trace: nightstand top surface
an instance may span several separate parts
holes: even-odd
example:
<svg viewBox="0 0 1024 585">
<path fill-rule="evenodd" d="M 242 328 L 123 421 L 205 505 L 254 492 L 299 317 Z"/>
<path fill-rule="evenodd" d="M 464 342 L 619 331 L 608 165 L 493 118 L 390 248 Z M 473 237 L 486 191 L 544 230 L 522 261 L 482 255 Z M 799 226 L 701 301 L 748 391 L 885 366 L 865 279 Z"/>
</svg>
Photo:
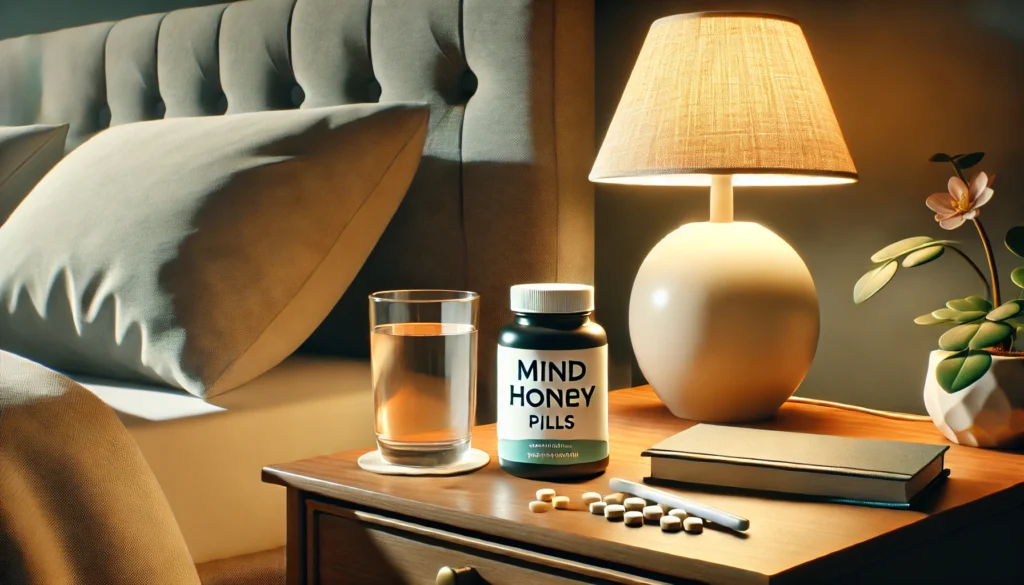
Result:
<svg viewBox="0 0 1024 585">
<path fill-rule="evenodd" d="M 705 530 L 702 535 L 666 534 L 652 526 L 634 530 L 582 511 L 530 512 L 527 505 L 538 488 L 551 487 L 577 501 L 584 491 L 609 492 L 608 479 L 614 476 L 639 482 L 649 471 L 649 462 L 640 456 L 642 450 L 696 423 L 673 417 L 647 386 L 610 393 L 611 460 L 607 472 L 596 479 L 574 483 L 526 480 L 504 473 L 497 464 L 495 425 L 475 426 L 472 445 L 489 453 L 490 465 L 470 475 L 425 478 L 375 475 L 360 469 L 355 462 L 365 449 L 267 467 L 264 471 L 264 480 L 337 500 L 496 537 L 634 567 L 664 575 L 710 581 L 759 583 L 833 576 L 844 567 L 918 542 L 977 518 L 1024 505 L 1024 454 L 985 450 L 953 445 L 945 455 L 951 478 L 924 498 L 920 511 L 895 510 L 757 497 L 748 495 L 666 488 L 687 498 L 746 517 L 752 526 L 743 536 L 721 530 Z M 930 423 L 900 421 L 826 407 L 787 403 L 771 421 L 743 426 L 800 432 L 942 444 L 949 444 Z"/>
</svg>

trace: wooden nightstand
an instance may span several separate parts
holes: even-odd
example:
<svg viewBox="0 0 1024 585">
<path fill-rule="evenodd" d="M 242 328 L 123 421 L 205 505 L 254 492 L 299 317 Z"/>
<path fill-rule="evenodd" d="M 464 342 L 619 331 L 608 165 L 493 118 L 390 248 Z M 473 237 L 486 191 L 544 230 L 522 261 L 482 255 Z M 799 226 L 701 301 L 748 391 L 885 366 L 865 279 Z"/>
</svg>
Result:
<svg viewBox="0 0 1024 585">
<path fill-rule="evenodd" d="M 473 445 L 492 454 L 490 466 L 470 475 L 441 478 L 386 477 L 364 472 L 355 464 L 360 452 L 349 452 L 264 468 L 263 480 L 288 487 L 288 584 L 433 584 L 441 567 L 474 569 L 456 583 L 530 584 L 611 583 L 659 584 L 689 582 L 738 583 L 1024 583 L 1024 455 L 952 446 L 945 457 L 952 477 L 928 496 L 921 511 L 904 511 L 760 498 L 729 493 L 677 490 L 686 497 L 747 517 L 752 526 L 745 536 L 711 528 L 699 535 L 661 533 L 657 527 L 629 528 L 582 511 L 529 512 L 527 505 L 536 490 L 552 483 L 523 480 L 501 472 L 496 462 L 494 424 L 474 428 Z M 638 480 L 649 470 L 640 450 L 693 424 L 673 417 L 647 387 L 613 392 L 610 401 L 612 459 L 606 475 L 586 482 L 556 486 L 560 493 L 577 497 L 587 490 L 606 493 L 609 476 Z M 939 443 L 946 442 L 930 423 L 904 422 L 822 407 L 786 404 L 774 420 L 754 426 L 815 433 Z"/>
</svg>

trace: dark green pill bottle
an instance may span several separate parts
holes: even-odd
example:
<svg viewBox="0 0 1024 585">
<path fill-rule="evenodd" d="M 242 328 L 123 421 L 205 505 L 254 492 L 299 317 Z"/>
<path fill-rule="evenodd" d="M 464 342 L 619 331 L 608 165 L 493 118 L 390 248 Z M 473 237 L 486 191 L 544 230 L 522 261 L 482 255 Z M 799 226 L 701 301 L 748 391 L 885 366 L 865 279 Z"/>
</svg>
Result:
<svg viewBox="0 0 1024 585">
<path fill-rule="evenodd" d="M 526 478 L 567 479 L 598 475 L 606 469 L 609 459 L 608 426 L 607 336 L 603 328 L 590 319 L 594 306 L 594 287 L 574 284 L 526 284 L 510 287 L 510 305 L 515 318 L 499 332 L 497 355 L 497 423 L 499 464 L 507 473 Z"/>
</svg>

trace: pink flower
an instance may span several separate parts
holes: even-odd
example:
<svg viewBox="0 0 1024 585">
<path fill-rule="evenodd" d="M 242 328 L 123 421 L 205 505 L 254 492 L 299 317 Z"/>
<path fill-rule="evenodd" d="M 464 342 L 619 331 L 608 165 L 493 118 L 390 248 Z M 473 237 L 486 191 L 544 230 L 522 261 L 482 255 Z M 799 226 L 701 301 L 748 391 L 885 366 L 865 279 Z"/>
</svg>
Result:
<svg viewBox="0 0 1024 585">
<path fill-rule="evenodd" d="M 980 213 L 979 208 L 987 203 L 991 198 L 994 192 L 990 186 L 994 181 L 994 174 L 990 179 L 984 172 L 980 172 L 971 179 L 969 187 L 957 176 L 951 177 L 948 183 L 948 193 L 937 193 L 930 195 L 926 201 L 927 207 L 936 212 L 935 219 L 945 230 L 952 230 L 961 226 L 966 220 L 973 219 Z"/>
</svg>

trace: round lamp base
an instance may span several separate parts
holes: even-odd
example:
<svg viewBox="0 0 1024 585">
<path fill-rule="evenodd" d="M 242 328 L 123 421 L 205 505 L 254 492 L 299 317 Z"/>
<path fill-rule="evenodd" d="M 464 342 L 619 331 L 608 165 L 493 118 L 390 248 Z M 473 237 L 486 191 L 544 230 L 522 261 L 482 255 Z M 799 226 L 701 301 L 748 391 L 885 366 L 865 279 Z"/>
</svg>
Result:
<svg viewBox="0 0 1024 585">
<path fill-rule="evenodd" d="M 709 422 L 746 422 L 771 417 L 805 378 L 814 357 L 819 331 L 819 312 L 816 292 L 810 272 L 794 249 L 768 229 L 750 222 L 704 223 L 688 223 L 665 237 L 647 256 L 638 273 L 630 296 L 629 327 L 634 353 L 645 378 L 672 413 L 681 418 Z"/>
</svg>

